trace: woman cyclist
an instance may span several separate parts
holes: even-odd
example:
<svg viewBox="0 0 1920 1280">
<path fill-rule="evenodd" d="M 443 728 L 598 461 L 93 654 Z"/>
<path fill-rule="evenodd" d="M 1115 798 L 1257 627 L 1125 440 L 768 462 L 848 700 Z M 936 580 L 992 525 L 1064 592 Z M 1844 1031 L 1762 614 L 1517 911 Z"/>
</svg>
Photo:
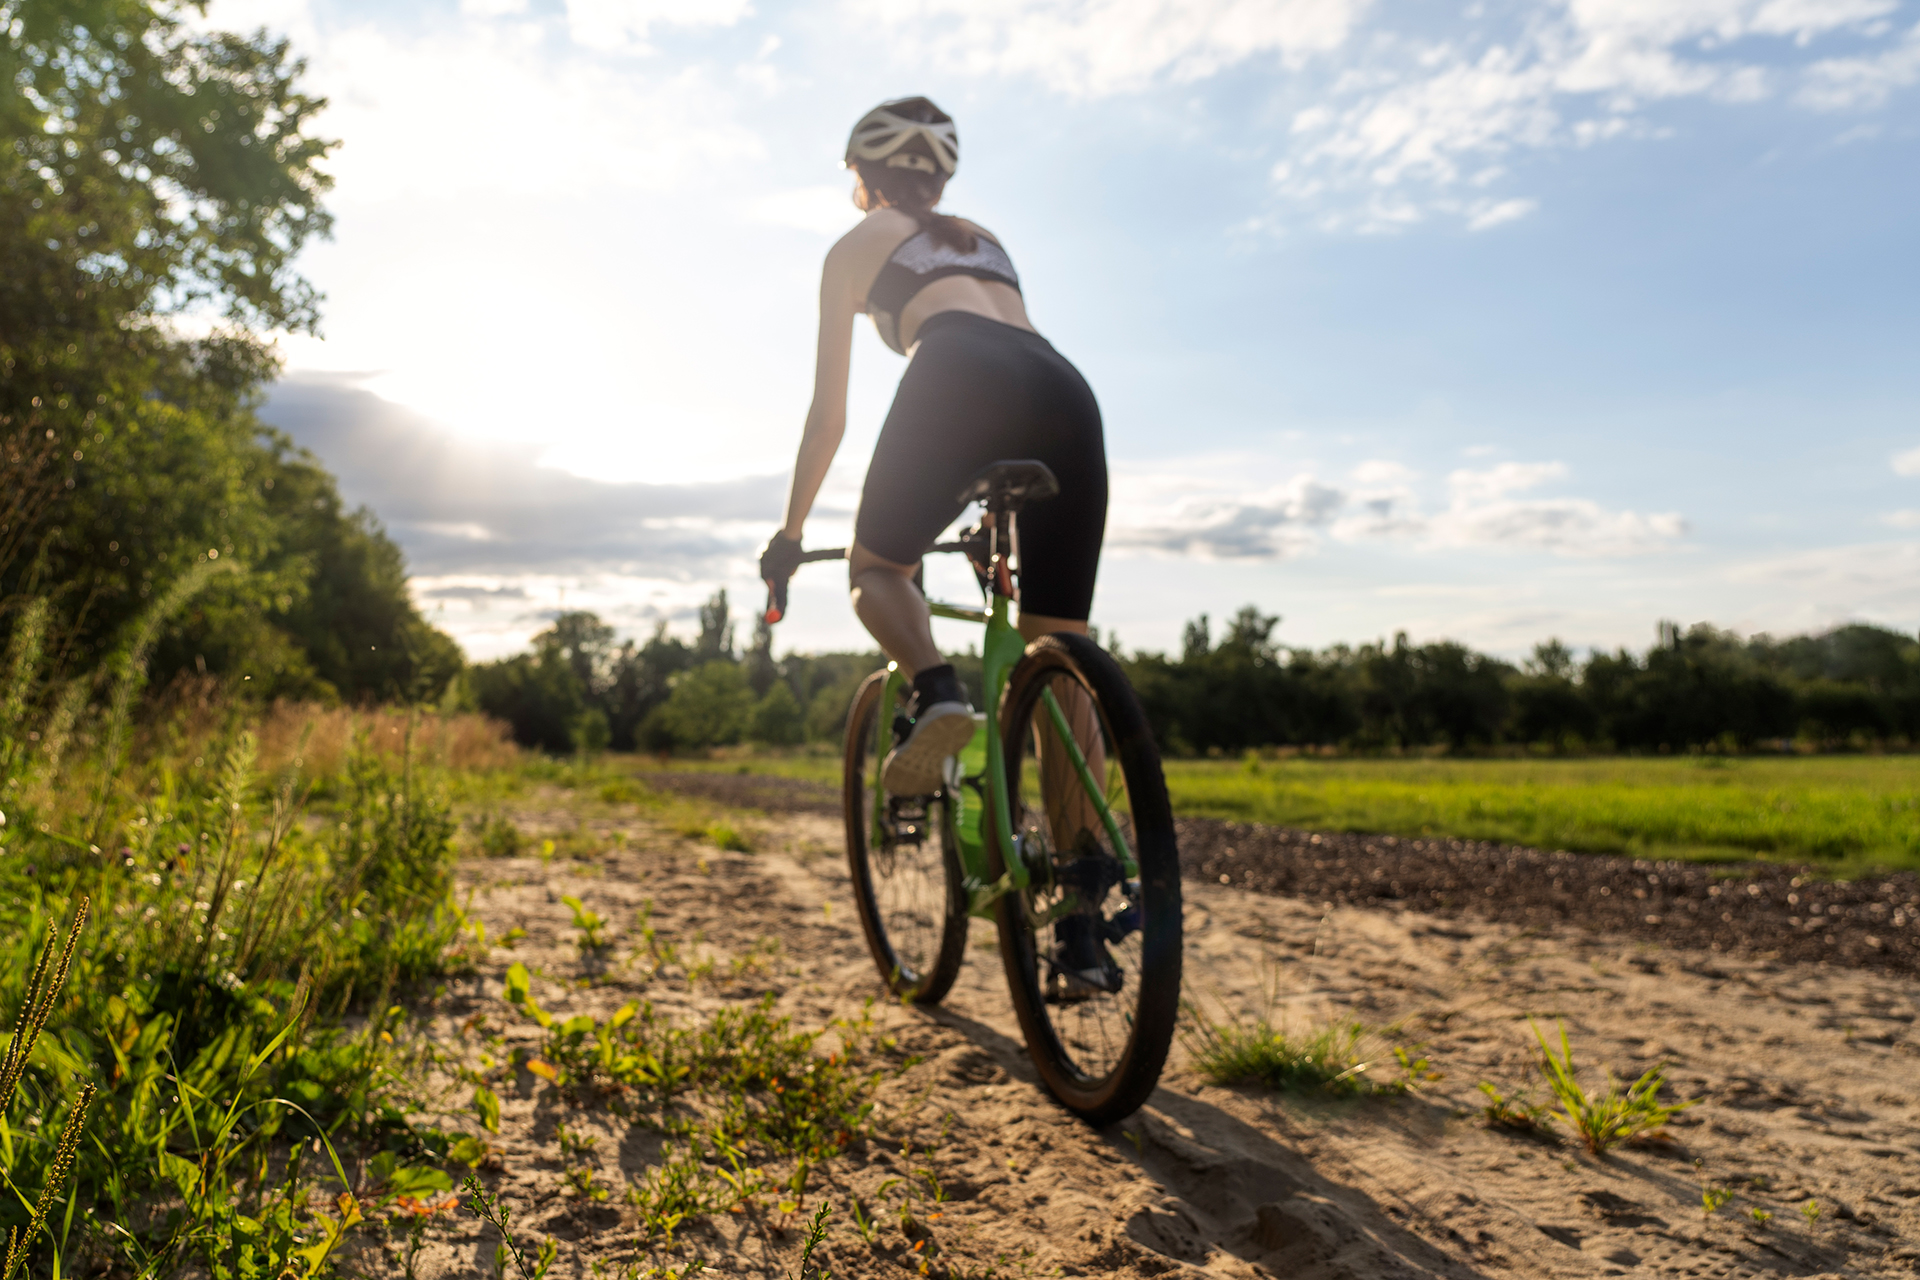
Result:
<svg viewBox="0 0 1920 1280">
<path fill-rule="evenodd" d="M 867 313 L 889 348 L 911 357 L 869 466 L 856 521 L 849 579 L 855 612 L 886 654 L 913 676 L 905 728 L 883 765 L 883 785 L 894 795 L 930 794 L 941 785 L 943 761 L 967 743 L 974 726 L 964 689 L 933 643 L 928 607 L 913 579 L 923 554 L 963 510 L 956 496 L 969 479 L 996 460 L 1027 458 L 1043 461 L 1060 481 L 1060 494 L 1021 511 L 1020 632 L 1030 639 L 1056 631 L 1086 632 L 1106 513 L 1108 486 L 1100 410 L 1086 381 L 1029 323 L 1014 265 L 999 240 L 975 223 L 935 211 L 959 158 L 952 119 L 925 97 L 885 102 L 858 121 L 844 159 L 858 176 L 852 199 L 867 216 L 828 251 L 822 275 L 815 390 L 798 453 L 785 521 L 762 555 L 761 573 L 770 584 L 786 581 L 799 561 L 802 527 L 844 434 L 852 327 L 856 314 Z"/>
</svg>

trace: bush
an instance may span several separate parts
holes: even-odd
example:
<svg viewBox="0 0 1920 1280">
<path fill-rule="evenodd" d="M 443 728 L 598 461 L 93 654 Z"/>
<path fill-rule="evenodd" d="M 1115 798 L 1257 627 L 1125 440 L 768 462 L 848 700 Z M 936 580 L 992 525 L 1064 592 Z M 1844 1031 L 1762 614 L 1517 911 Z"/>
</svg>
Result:
<svg viewBox="0 0 1920 1280">
<path fill-rule="evenodd" d="M 753 715 L 755 701 L 745 672 L 736 662 L 726 659 L 714 659 L 681 675 L 674 683 L 666 702 L 648 718 L 646 735 L 650 742 L 679 749 L 696 749 L 737 743 L 748 729 Z"/>
<path fill-rule="evenodd" d="M 555 653 L 543 652 L 537 655 L 520 655 L 472 668 L 468 677 L 477 707 L 487 714 L 510 724 L 517 743 L 557 753 L 572 750 L 574 724 L 585 709 L 585 693 L 571 667 Z"/>
<path fill-rule="evenodd" d="M 790 686 L 783 680 L 775 680 L 753 710 L 748 734 L 754 741 L 772 745 L 794 745 L 805 738 L 806 717 Z"/>
<path fill-rule="evenodd" d="M 148 642 L 185 595 L 167 592 L 111 668 L 63 686 L 50 677 L 42 641 L 51 609 L 31 603 L 9 646 L 0 697 L 0 915 L 0 1009 L 31 1004 L 24 984 L 62 921 L 94 912 L 71 951 L 71 975 L 59 1000 L 43 1004 L 45 1032 L 30 1056 L 22 1048 L 14 1136 L 0 1156 L 0 1174 L 21 1193 L 0 1208 L 0 1232 L 28 1225 L 36 1191 L 63 1169 L 49 1148 L 86 1104 L 68 1085 L 74 1076 L 99 1080 L 102 1096 L 72 1154 L 73 1193 L 53 1270 L 78 1257 L 125 1274 L 242 1274 L 264 1257 L 272 1275 L 313 1242 L 310 1205 L 337 1195 L 328 1160 L 300 1158 L 311 1138 L 424 1152 L 433 1135 L 412 1125 L 400 1072 L 406 1020 L 387 994 L 443 970 L 461 918 L 450 895 L 453 827 L 447 801 L 417 763 L 414 734 L 377 718 L 350 741 L 340 774 L 315 777 L 300 754 L 318 742 L 302 731 L 292 760 L 264 769 L 256 735 L 234 720 L 205 734 L 180 715 L 154 732 L 130 733 Z M 109 687 L 104 708 L 59 691 Z M 438 1169 L 404 1170 L 416 1185 L 447 1184 Z M 314 822 L 306 811 L 313 796 L 338 797 Z M 337 1232 L 311 1258 L 319 1275 Z M 340 1024 L 348 1011 L 366 1012 L 354 1030 Z M 20 1244 L 39 1252 L 44 1243 L 29 1231 Z"/>
</svg>

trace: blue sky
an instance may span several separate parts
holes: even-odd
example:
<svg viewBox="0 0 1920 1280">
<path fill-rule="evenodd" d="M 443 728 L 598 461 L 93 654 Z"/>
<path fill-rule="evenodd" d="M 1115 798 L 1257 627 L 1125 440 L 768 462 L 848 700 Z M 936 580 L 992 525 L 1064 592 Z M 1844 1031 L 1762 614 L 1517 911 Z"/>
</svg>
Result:
<svg viewBox="0 0 1920 1280">
<path fill-rule="evenodd" d="M 947 203 L 1001 234 L 1021 269 L 1034 323 L 1087 372 L 1106 414 L 1116 493 L 1094 619 L 1132 647 L 1170 647 L 1186 617 L 1254 604 L 1284 616 L 1281 639 L 1311 646 L 1406 631 L 1518 655 L 1551 634 L 1578 646 L 1645 645 L 1659 618 L 1788 632 L 1854 619 L 1920 625 L 1920 0 L 1626 0 L 1450 5 L 1323 0 L 900 0 L 782 5 L 746 0 L 481 0 L 402 7 L 317 0 L 214 0 L 209 23 L 284 30 L 310 59 L 310 86 L 333 101 L 336 236 L 303 263 L 329 297 L 324 341 L 287 338 L 288 371 L 267 409 L 381 514 L 409 554 L 420 599 L 478 657 L 515 649 L 559 606 L 595 608 L 626 630 L 691 625 L 691 608 L 717 584 L 757 603 L 751 561 L 770 530 L 808 396 L 818 260 L 855 215 L 837 162 L 849 123 L 877 99 L 925 91 L 958 117 L 964 158 Z M 844 540 L 870 446 L 902 364 L 861 328 L 848 439 L 808 541 Z M 779 643 L 804 649 L 862 643 L 832 571 L 812 570 Z"/>
</svg>

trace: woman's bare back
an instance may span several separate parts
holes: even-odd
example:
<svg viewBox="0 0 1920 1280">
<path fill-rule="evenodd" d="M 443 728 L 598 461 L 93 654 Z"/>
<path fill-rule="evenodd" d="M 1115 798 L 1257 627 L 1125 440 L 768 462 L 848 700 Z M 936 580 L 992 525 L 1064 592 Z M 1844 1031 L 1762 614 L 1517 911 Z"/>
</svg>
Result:
<svg viewBox="0 0 1920 1280">
<path fill-rule="evenodd" d="M 823 274 L 822 291 L 839 290 L 856 312 L 867 312 L 867 295 L 879 273 L 896 249 L 921 229 L 917 219 L 898 209 L 883 207 L 872 211 L 829 250 Z M 953 275 L 930 281 L 915 294 L 898 319 L 902 346 L 910 350 L 921 325 L 930 315 L 960 310 L 1033 332 L 1020 291 L 1006 284 L 963 275 Z M 959 219 L 968 229 L 998 244 L 998 239 L 970 221 Z"/>
</svg>

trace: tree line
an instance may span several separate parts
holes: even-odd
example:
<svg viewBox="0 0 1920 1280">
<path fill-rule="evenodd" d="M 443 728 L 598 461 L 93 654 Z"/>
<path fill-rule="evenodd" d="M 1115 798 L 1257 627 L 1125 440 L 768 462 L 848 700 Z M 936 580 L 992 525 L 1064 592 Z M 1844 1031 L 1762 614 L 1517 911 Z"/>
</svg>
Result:
<svg viewBox="0 0 1920 1280">
<path fill-rule="evenodd" d="M 532 640 L 530 652 L 470 667 L 450 695 L 457 702 L 509 722 L 519 743 L 552 751 L 599 749 L 665 751 L 707 748 L 751 741 L 775 745 L 838 739 L 851 698 L 860 680 L 884 660 L 875 652 L 773 657 L 771 627 L 759 620 L 744 651 L 738 651 L 726 591 L 721 588 L 699 610 L 699 633 L 691 642 L 669 634 L 662 620 L 645 642 L 616 640 L 616 630 L 589 611 L 564 612 Z"/>
<path fill-rule="evenodd" d="M 1122 659 L 1161 742 L 1175 753 L 1237 752 L 1271 746 L 1333 746 L 1362 750 L 1526 746 L 1568 751 L 1744 750 L 1793 742 L 1824 748 L 1873 745 L 1907 747 L 1920 743 L 1920 642 L 1910 635 L 1860 623 L 1785 640 L 1762 634 L 1747 639 L 1709 625 L 1659 624 L 1657 642 L 1642 653 L 1591 651 L 1582 661 L 1557 639 L 1537 644 L 1530 658 L 1516 665 L 1449 641 L 1415 645 L 1402 632 L 1387 642 L 1312 650 L 1279 645 L 1272 637 L 1280 619 L 1248 606 L 1233 617 L 1216 640 L 1205 615 L 1188 623 L 1179 655 L 1136 653 Z"/>
<path fill-rule="evenodd" d="M 1448 641 L 1414 645 L 1401 633 L 1388 642 L 1311 649 L 1283 646 L 1272 637 L 1281 619 L 1248 605 L 1215 636 L 1206 614 L 1187 623 L 1180 653 L 1117 652 L 1165 751 L 1180 756 L 1291 746 L 1374 751 L 1524 747 L 1569 751 L 1745 750 L 1794 742 L 1823 748 L 1920 744 L 1920 642 L 1902 633 L 1858 623 L 1813 636 L 1746 638 L 1703 624 L 1684 629 L 1664 623 L 1647 651 L 1591 652 L 1582 660 L 1558 640 L 1545 641 L 1518 665 Z M 737 653 L 724 590 L 701 608 L 699 636 L 690 642 L 670 636 L 663 621 L 646 642 L 616 642 L 614 629 L 589 612 L 564 613 L 533 641 L 532 652 L 471 668 L 461 688 L 472 706 L 510 722 L 519 741 L 553 751 L 604 747 L 662 751 L 755 742 L 779 745 L 839 739 L 854 689 L 883 660 L 877 652 L 773 656 L 770 629 L 758 622 L 747 648 Z M 971 652 L 952 659 L 979 705 L 980 661 Z"/>
</svg>

